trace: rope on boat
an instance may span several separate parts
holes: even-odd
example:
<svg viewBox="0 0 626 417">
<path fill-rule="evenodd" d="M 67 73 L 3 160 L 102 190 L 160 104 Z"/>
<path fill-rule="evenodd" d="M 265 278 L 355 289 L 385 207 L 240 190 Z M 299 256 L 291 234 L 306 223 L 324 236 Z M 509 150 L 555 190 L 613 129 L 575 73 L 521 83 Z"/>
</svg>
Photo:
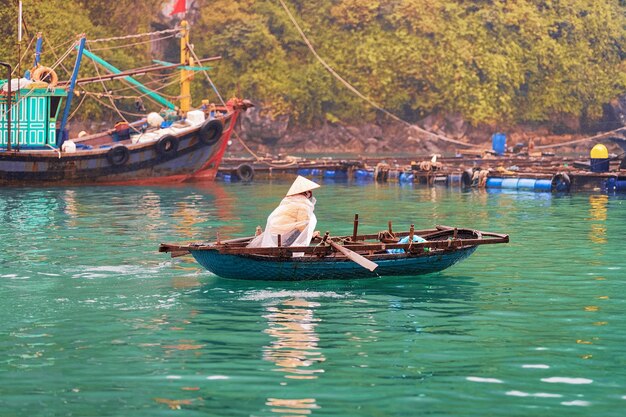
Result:
<svg viewBox="0 0 626 417">
<path fill-rule="evenodd" d="M 109 95 L 116 99 L 134 99 L 146 97 L 148 93 L 139 93 L 136 86 L 132 85 L 126 85 L 125 87 L 114 89 L 107 89 L 107 93 L 90 93 L 103 97 Z M 158 91 L 179 81 L 179 74 L 169 74 L 161 79 L 151 80 L 142 83 L 146 86 L 149 86 L 153 84 L 158 84 L 162 86 L 151 91 Z M 121 92 L 128 91 L 131 90 L 136 92 L 139 94 L 133 96 L 118 94 Z M 175 99 L 179 97 L 178 95 L 169 95 L 161 92 L 159 94 L 165 97 Z M 163 82 L 167 81 L 170 80 L 167 84 L 163 85 Z M 86 83 L 80 84 L 85 86 Z M 84 91 L 88 91 L 85 88 Z"/>
<path fill-rule="evenodd" d="M 147 96 L 147 94 L 145 94 L 134 96 L 119 96 L 113 95 L 108 92 L 102 93 L 93 92 L 86 90 L 82 84 L 80 87 L 84 96 L 89 96 L 95 100 L 100 104 L 105 107 L 111 110 L 117 111 L 129 116 L 138 117 L 144 117 L 146 114 L 139 113 L 135 113 L 123 110 L 109 104 L 100 99 L 104 97 L 115 99 L 121 99 L 125 98 L 130 99 L 140 99 Z M 180 80 L 176 79 L 175 80 L 153 91 L 155 91 L 164 88 L 175 83 Z M 132 89 L 136 91 L 132 85 L 123 89 L 117 90 L 114 91 L 117 91 Z M 76 112 L 75 110 L 69 118 L 70 120 Z M 174 74 L 171 78 L 176 78 L 178 74 Z M 166 94 L 160 93 L 162 95 L 167 96 Z M 174 98 L 178 96 L 176 96 L 169 96 Z M 107 91 L 113 91 L 112 89 Z"/>
<path fill-rule="evenodd" d="M 105 102 L 95 99 L 101 104 L 110 109 L 115 111 L 124 121 L 128 122 L 122 113 L 132 116 L 143 116 L 145 115 L 120 110 L 114 103 L 113 99 L 126 98 L 138 99 L 147 98 L 156 104 L 160 104 L 147 94 L 148 93 L 141 94 L 135 86 L 129 85 L 123 90 L 129 89 L 138 93 L 138 95 L 134 96 L 117 97 L 108 91 L 114 92 L 117 90 L 108 90 L 101 79 L 94 82 L 99 82 L 106 93 L 96 93 L 90 92 L 83 88 L 84 91 L 89 95 L 93 97 L 105 97 L 109 99 L 111 105 L 106 105 Z M 153 90 L 154 91 L 158 91 L 178 82 L 173 75 L 172 77 L 173 81 Z M 96 62 L 92 60 L 97 76 L 100 77 L 100 73 Z M 124 82 L 124 80 L 120 78 L 119 82 Z"/>
<path fill-rule="evenodd" d="M 360 98 L 368 103 L 373 107 L 399 122 L 422 133 L 427 134 L 439 140 L 462 146 L 471 147 L 476 146 L 473 144 L 463 142 L 449 138 L 445 136 L 428 131 L 415 124 L 410 123 L 404 120 L 382 107 L 371 99 L 363 94 L 342 77 L 318 54 L 285 4 L 283 0 L 279 0 L 285 11 L 311 52 L 327 71 L 343 84 L 347 88 Z"/>
<path fill-rule="evenodd" d="M 213 89 L 220 101 L 223 106 L 225 106 L 225 103 L 222 97 L 214 84 L 209 76 L 207 71 L 203 68 L 202 71 L 206 77 L 209 83 Z M 196 63 L 200 61 L 195 52 L 192 46 L 188 43 L 186 43 L 186 45 L 191 54 L 196 61 Z"/>
<path fill-rule="evenodd" d="M 120 112 L 130 116 L 139 117 L 145 117 L 145 114 L 139 114 L 117 109 L 115 106 L 111 106 L 111 105 L 98 98 L 97 99 L 96 93 L 90 93 L 91 97 L 103 106 L 108 108 L 112 110 Z"/>
<path fill-rule="evenodd" d="M 130 47 L 143 44 L 155 42 L 171 38 L 172 38 L 176 35 L 169 35 L 160 38 L 145 40 L 147 41 L 142 41 L 123 45 L 106 47 L 90 49 L 90 51 L 94 51 L 109 50 L 124 48 Z"/>
<path fill-rule="evenodd" d="M 138 130 L 128 122 L 128 121 L 120 111 L 115 104 L 114 100 L 109 96 L 109 100 L 116 113 L 117 113 L 120 118 L 130 126 L 130 128 L 138 132 Z M 97 77 L 100 78 L 100 76 L 99 70 L 97 65 L 95 61 L 92 60 L 96 73 Z M 106 87 L 101 78 L 100 82 L 104 90 L 107 91 Z"/>
<path fill-rule="evenodd" d="M 58 62 L 60 62 L 60 63 L 59 66 L 64 69 L 67 74 L 71 76 L 71 71 L 64 66 L 62 62 L 63 61 L 59 61 L 59 59 L 54 47 L 52 46 L 50 42 L 44 34 L 43 36 L 44 40 L 57 61 Z M 70 40 L 70 41 L 64 43 L 60 46 L 57 48 L 59 48 L 66 45 L 66 44 L 75 42 L 74 40 Z"/>
<path fill-rule="evenodd" d="M 295 165 L 297 163 L 296 159 L 284 164 L 277 164 L 266 161 L 247 146 L 243 140 L 235 130 L 233 132 L 235 136 L 243 147 L 247 151 L 256 159 L 258 163 L 261 163 L 274 168 L 283 168 Z"/>
<path fill-rule="evenodd" d="M 57 67 L 61 65 L 62 67 L 62 62 L 71 54 L 74 49 L 76 43 L 75 40 L 72 44 L 64 53 L 60 58 L 57 58 L 57 60 L 50 68 L 53 70 Z M 64 66 L 63 68 L 69 73 L 69 72 Z"/>
<path fill-rule="evenodd" d="M 68 117 L 68 120 L 71 120 L 77 112 L 85 100 L 87 96 L 87 94 L 84 94 L 81 99 L 79 103 L 74 110 Z"/>
<path fill-rule="evenodd" d="M 87 43 L 91 43 L 106 42 L 121 40 L 137 38 L 148 36 L 158 35 L 168 33 L 180 32 L 180 28 L 177 27 L 172 29 L 167 29 L 159 31 L 149 32 L 124 36 L 105 38 L 91 40 L 87 40 Z"/>
<path fill-rule="evenodd" d="M 24 59 L 31 47 L 34 41 L 35 37 L 32 37 L 27 47 L 21 57 L 18 65 L 14 67 L 12 72 L 11 75 L 12 76 L 17 72 L 20 67 L 21 69 L 21 65 Z"/>
<path fill-rule="evenodd" d="M 565 146 L 597 139 L 601 139 L 605 137 L 621 131 L 626 130 L 626 127 L 622 127 L 608 132 L 605 132 L 592 136 L 575 140 L 554 144 L 549 145 L 535 146 L 535 149 L 543 149 L 554 148 L 562 146 Z"/>
<path fill-rule="evenodd" d="M 152 89 L 152 91 L 157 92 L 161 95 L 165 97 L 174 99 L 178 99 L 180 97 L 177 95 L 171 95 L 160 92 L 159 91 L 179 82 L 179 74 L 173 74 L 161 80 L 157 80 L 151 81 L 144 83 L 144 85 L 158 84 L 162 84 L 165 80 L 170 79 L 170 81 L 164 84 L 157 88 Z M 127 87 L 114 90 L 106 90 L 112 93 L 117 93 L 121 91 L 133 90 L 138 93 L 138 95 L 132 96 L 127 96 L 108 94 L 115 98 L 134 98 L 134 99 L 147 97 L 146 98 L 150 99 L 150 96 L 146 93 L 139 93 L 136 87 L 132 85 L 128 85 Z M 117 81 L 123 81 L 122 79 Z M 105 94 L 100 95 L 104 96 Z"/>
</svg>

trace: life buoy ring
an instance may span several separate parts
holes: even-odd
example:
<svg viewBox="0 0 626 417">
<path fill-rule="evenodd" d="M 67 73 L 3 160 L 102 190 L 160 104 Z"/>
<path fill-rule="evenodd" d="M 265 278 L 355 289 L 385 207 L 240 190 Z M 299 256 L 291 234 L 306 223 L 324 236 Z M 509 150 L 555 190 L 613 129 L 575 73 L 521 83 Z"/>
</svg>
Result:
<svg viewBox="0 0 626 417">
<path fill-rule="evenodd" d="M 234 174 L 239 180 L 246 182 L 251 181 L 254 177 L 254 169 L 251 165 L 243 163 L 238 166 L 235 171 Z"/>
<path fill-rule="evenodd" d="M 562 192 L 567 192 L 570 190 L 571 182 L 568 174 L 564 172 L 559 172 L 553 176 L 551 182 L 551 186 L 553 191 Z"/>
<path fill-rule="evenodd" d="M 212 146 L 218 142 L 222 134 L 223 130 L 223 126 L 222 122 L 216 119 L 205 121 L 199 130 L 198 134 L 200 141 L 205 144 Z"/>
<path fill-rule="evenodd" d="M 36 82 L 47 82 L 49 87 L 54 87 L 58 82 L 58 77 L 55 71 L 51 68 L 43 66 L 39 66 L 32 72 L 31 76 L 32 80 Z"/>
<path fill-rule="evenodd" d="M 123 165 L 127 163 L 130 157 L 130 153 L 127 147 L 122 145 L 118 145 L 111 148 L 107 153 L 107 159 L 111 165 L 116 166 Z"/>
<path fill-rule="evenodd" d="M 165 135 L 159 139 L 156 145 L 156 150 L 159 155 L 163 156 L 167 156 L 176 154 L 177 150 L 178 150 L 179 142 L 178 138 L 172 135 Z"/>
</svg>

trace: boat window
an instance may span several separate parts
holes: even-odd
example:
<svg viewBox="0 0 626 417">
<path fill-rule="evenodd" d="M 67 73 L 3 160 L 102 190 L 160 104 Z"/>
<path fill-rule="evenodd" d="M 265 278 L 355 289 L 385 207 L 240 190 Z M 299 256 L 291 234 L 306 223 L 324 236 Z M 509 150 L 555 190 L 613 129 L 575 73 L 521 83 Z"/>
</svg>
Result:
<svg viewBox="0 0 626 417">
<path fill-rule="evenodd" d="M 57 116 L 61 101 L 61 97 L 54 97 L 54 96 L 50 98 L 49 118 L 54 120 Z"/>
</svg>

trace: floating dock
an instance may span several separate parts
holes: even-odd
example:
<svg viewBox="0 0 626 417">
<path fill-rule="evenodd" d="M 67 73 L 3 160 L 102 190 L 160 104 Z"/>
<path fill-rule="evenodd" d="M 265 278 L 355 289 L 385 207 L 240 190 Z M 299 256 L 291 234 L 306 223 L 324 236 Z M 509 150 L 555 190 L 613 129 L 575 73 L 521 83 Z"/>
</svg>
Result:
<svg viewBox="0 0 626 417">
<path fill-rule="evenodd" d="M 384 158 L 338 159 L 327 158 L 311 159 L 298 158 L 270 160 L 259 160 L 240 158 L 228 158 L 224 160 L 218 174 L 218 179 L 227 182 L 260 180 L 289 175 L 301 175 L 306 177 L 340 181 L 414 183 L 429 186 L 453 186 L 465 188 L 486 188 L 548 192 L 588 191 L 619 192 L 626 191 L 626 169 L 623 162 L 608 160 L 603 162 L 608 170 L 604 172 L 593 172 L 593 163 L 549 155 L 538 157 L 511 156 L 484 158 L 469 158 L 465 157 L 439 158 L 424 157 L 418 160 L 405 158 Z"/>
</svg>

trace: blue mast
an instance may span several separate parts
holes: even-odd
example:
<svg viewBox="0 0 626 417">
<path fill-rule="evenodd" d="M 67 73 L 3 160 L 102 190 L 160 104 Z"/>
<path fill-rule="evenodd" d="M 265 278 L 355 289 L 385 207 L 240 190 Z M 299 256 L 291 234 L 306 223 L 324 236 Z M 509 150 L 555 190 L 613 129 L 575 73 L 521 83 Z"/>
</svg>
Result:
<svg viewBox="0 0 626 417">
<path fill-rule="evenodd" d="M 36 66 L 40 63 L 40 59 L 42 48 L 42 44 L 43 40 L 41 32 L 40 31 L 37 35 L 36 49 L 35 54 L 34 67 L 38 67 Z"/>
<path fill-rule="evenodd" d="M 86 39 L 85 35 L 82 35 L 79 42 L 78 49 L 78 53 L 76 59 L 74 69 L 70 81 L 66 103 L 62 119 L 59 128 L 59 133 L 60 139 L 58 142 L 59 149 L 63 143 L 65 139 L 64 134 L 65 127 L 68 119 L 71 105 L 73 94 L 77 79 Z"/>
</svg>

